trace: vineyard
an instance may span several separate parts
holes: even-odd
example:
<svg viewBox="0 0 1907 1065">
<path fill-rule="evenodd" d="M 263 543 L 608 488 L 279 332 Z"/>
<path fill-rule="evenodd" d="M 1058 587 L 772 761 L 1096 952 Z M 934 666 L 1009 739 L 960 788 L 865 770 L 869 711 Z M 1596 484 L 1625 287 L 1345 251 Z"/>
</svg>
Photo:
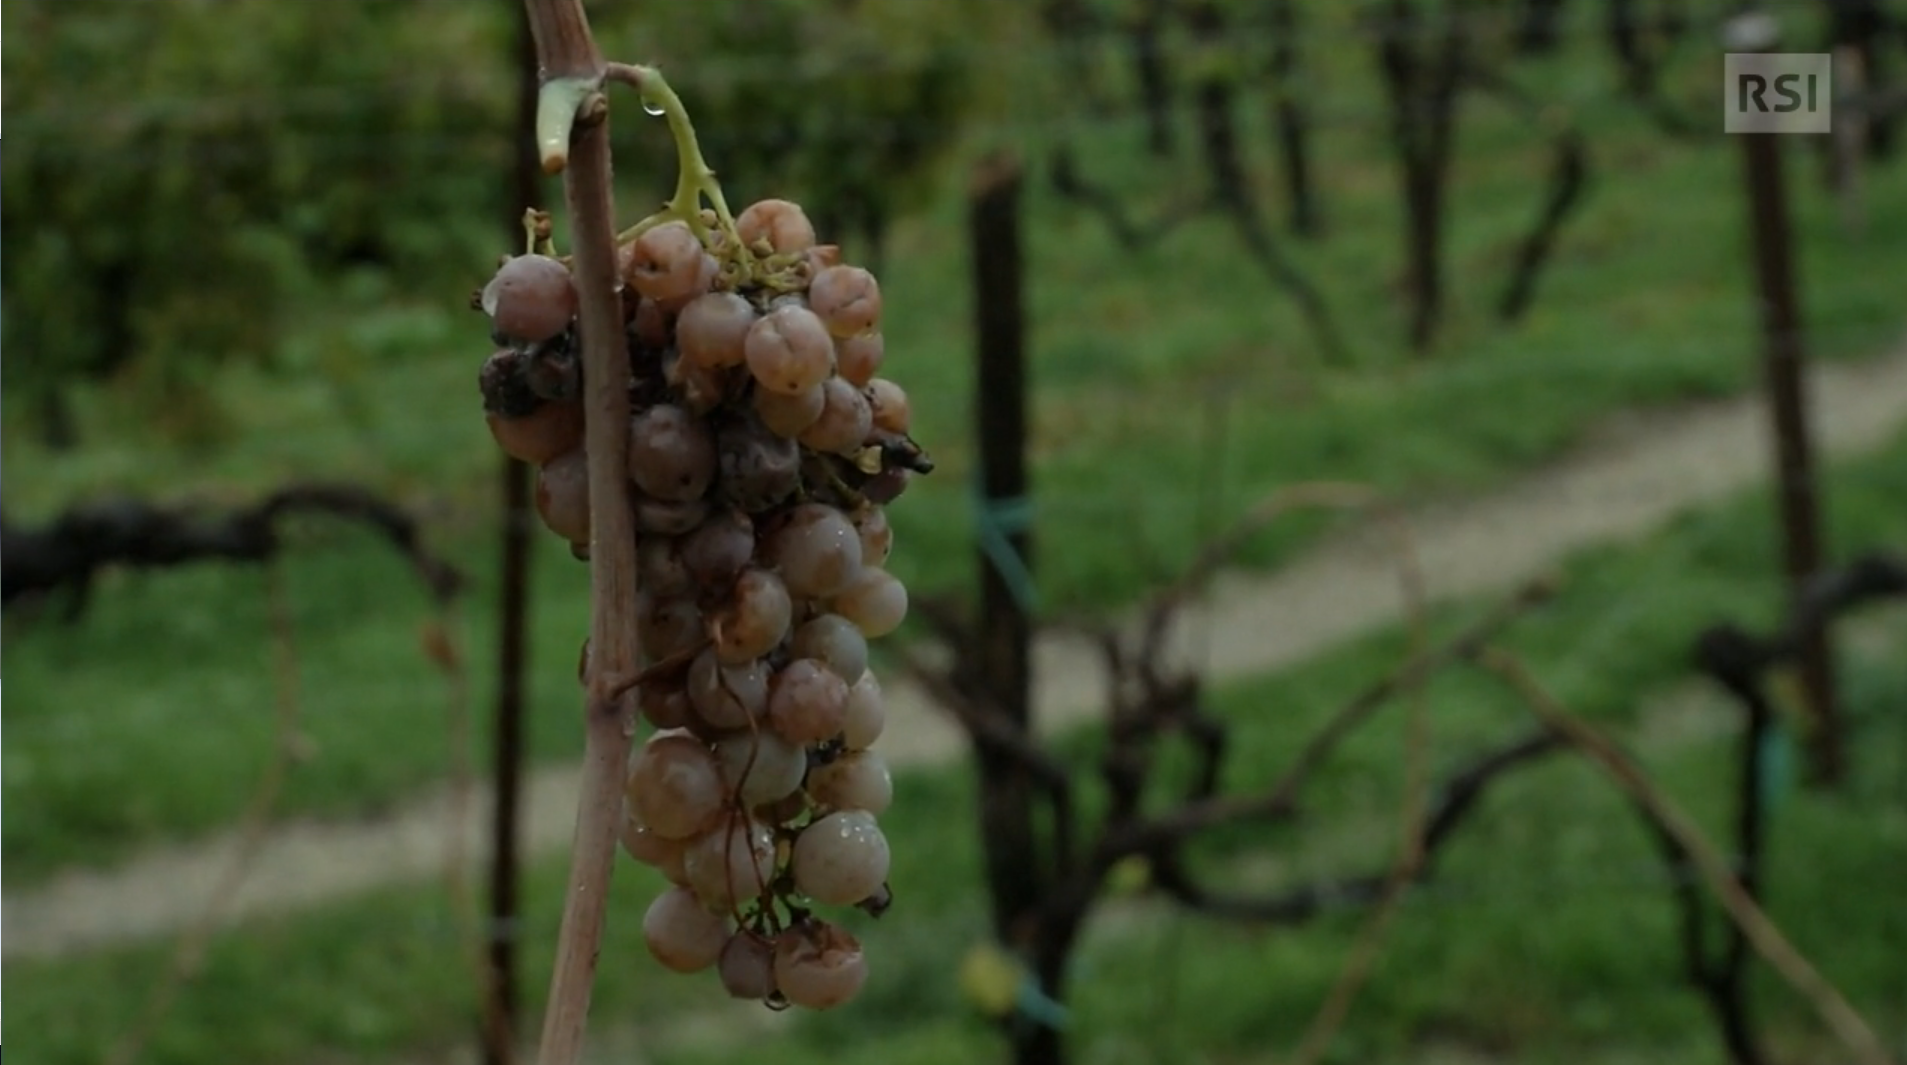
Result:
<svg viewBox="0 0 1907 1065">
<path fill-rule="evenodd" d="M 45 1062 L 979 1062 L 1900 1062 L 1907 1059 L 1907 619 L 1906 8 L 1879 0 L 947 0 L 267 2 L 16 0 L 3 9 L 16 147 L 4 157 L 4 639 L 16 705 L 4 746 L 4 951 L 17 1034 Z M 1723 51 L 1828 54 L 1830 134 L 1723 134 Z"/>
</svg>

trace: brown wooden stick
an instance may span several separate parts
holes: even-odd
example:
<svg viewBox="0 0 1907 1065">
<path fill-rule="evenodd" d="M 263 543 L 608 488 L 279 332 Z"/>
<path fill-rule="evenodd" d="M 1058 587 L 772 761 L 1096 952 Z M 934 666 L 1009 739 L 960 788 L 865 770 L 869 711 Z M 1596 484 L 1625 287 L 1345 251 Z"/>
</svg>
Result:
<svg viewBox="0 0 1907 1065">
<path fill-rule="evenodd" d="M 1744 889 L 1729 862 L 1710 844 L 1695 823 L 1648 779 L 1646 774 L 1593 728 L 1572 715 L 1541 685 L 1517 657 L 1493 647 L 1482 654 L 1480 662 L 1502 678 L 1520 695 L 1533 713 L 1606 773 L 1666 835 L 1670 836 L 1688 855 L 1728 916 L 1742 931 L 1755 951 L 1813 1008 L 1828 1029 L 1862 1065 L 1897 1065 L 1877 1035 L 1835 986 L 1802 955 Z"/>
<path fill-rule="evenodd" d="M 572 271 L 579 298 L 591 528 L 591 651 L 585 667 L 585 751 L 570 874 L 538 1058 L 541 1065 L 575 1065 L 581 1056 L 621 817 L 621 793 L 629 750 L 632 701 L 619 687 L 636 672 L 636 544 L 627 473 L 628 358 L 615 265 L 615 234 L 606 101 L 593 91 L 580 98 L 576 112 L 560 117 L 574 121 L 564 156 L 562 130 L 538 129 L 546 170 L 563 169 L 571 224 Z M 583 82 L 600 81 L 605 68 L 580 0 L 525 0 L 536 44 L 546 106 Z"/>
</svg>

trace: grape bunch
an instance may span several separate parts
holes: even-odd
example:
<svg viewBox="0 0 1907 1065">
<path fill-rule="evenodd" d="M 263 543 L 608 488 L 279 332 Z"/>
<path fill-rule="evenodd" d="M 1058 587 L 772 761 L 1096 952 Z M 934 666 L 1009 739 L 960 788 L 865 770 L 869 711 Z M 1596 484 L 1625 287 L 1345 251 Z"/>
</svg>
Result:
<svg viewBox="0 0 1907 1065">
<path fill-rule="evenodd" d="M 909 398 L 882 370 L 881 293 L 876 278 L 822 243 L 800 206 L 772 198 L 751 205 L 728 223 L 712 211 L 638 227 L 617 248 L 630 361 L 627 454 L 638 562 L 637 635 L 642 654 L 639 712 L 656 731 L 632 751 L 625 787 L 624 850 L 671 881 L 642 919 L 647 946 L 663 967 L 686 973 L 713 968 L 731 995 L 825 1010 L 854 998 L 866 978 L 866 960 L 853 933 L 814 914 L 813 906 L 856 906 L 876 915 L 888 905 L 889 845 L 876 820 L 893 798 L 889 770 L 872 746 L 885 725 L 881 686 L 868 666 L 868 641 L 893 632 L 908 612 L 907 589 L 885 568 L 894 538 L 884 507 L 932 464 L 909 436 Z M 587 558 L 590 524 L 575 292 L 566 263 L 547 254 L 507 258 L 475 301 L 490 317 L 497 349 L 479 374 L 490 430 L 505 452 L 539 466 L 535 505 L 545 525 Z"/>
</svg>

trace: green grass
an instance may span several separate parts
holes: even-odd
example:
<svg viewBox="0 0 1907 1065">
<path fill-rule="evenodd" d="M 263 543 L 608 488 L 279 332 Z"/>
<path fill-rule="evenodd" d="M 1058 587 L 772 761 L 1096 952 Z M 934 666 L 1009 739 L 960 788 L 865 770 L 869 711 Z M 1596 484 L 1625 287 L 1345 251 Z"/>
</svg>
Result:
<svg viewBox="0 0 1907 1065">
<path fill-rule="evenodd" d="M 1407 905 L 1331 1060 L 1416 1060 L 1426 1046 L 1515 1061 L 1722 1061 L 1701 1002 L 1680 983 L 1671 909 L 1651 843 L 1620 800 L 1586 765 L 1561 757 L 1504 780 L 1441 857 L 1440 877 Z M 1722 617 L 1763 628 L 1780 602 L 1764 491 L 1686 519 L 1648 542 L 1589 553 L 1570 562 L 1565 594 L 1505 638 L 1568 704 L 1631 746 L 1671 796 L 1713 832 L 1723 832 L 1732 758 L 1730 705 L 1705 688 L 1651 701 L 1686 675 L 1687 644 L 1701 627 Z M 441 889 L 400 889 L 219 937 L 144 1060 L 305 1060 L 424 1052 L 468 1037 L 471 981 Z M 1349 911 L 1298 929 L 1257 930 L 1172 916 L 1157 905 L 1130 899 L 1101 913 L 1074 969 L 1074 1040 L 1082 1061 L 1260 1062 L 1289 1049 L 1333 980 L 1358 923 Z M 1844 655 L 1856 776 L 1840 795 L 1780 791 L 1769 840 L 1771 911 L 1797 945 L 1897 1042 L 1907 1030 L 1897 972 L 1907 913 L 1892 902 L 1907 819 L 1900 752 L 1907 748 L 1907 666 L 1897 656 L 1901 613 L 1880 615 L 1890 643 Z M 970 775 L 951 766 L 904 773 L 897 805 L 884 820 L 898 846 L 894 883 L 900 904 L 882 923 L 857 922 L 878 973 L 861 1004 L 835 1015 L 801 1018 L 773 1040 L 777 1061 L 949 1063 L 988 1059 L 993 1037 L 960 998 L 957 963 L 984 933 Z M 1404 719 L 1395 709 L 1353 736 L 1315 782 L 1302 824 L 1221 832 L 1200 849 L 1198 860 L 1235 884 L 1380 868 L 1392 843 Z M 635 915 L 656 886 L 652 875 L 625 865 L 618 877 L 595 1015 L 607 1031 L 629 1022 L 648 1032 L 650 1060 L 699 1065 L 763 1045 L 744 1009 L 712 1002 L 710 981 L 658 975 L 643 957 Z M 1274 778 L 1311 726 L 1405 650 L 1404 634 L 1391 630 L 1281 674 L 1225 688 L 1215 702 L 1234 730 L 1226 785 L 1242 791 Z M 133 1015 L 165 952 L 151 946 L 8 968 L 16 1024 L 37 1034 L 47 1063 L 91 1061 Z M 1875 457 L 1836 471 L 1828 495 L 1836 555 L 1907 540 L 1907 515 L 1899 507 L 1907 437 Z M 1494 681 L 1463 671 L 1432 684 L 1428 702 L 1438 768 L 1529 726 L 1527 717 Z M 540 996 L 562 878 L 560 862 L 542 862 L 530 871 L 526 991 Z M 1793 996 L 1761 972 L 1754 1001 L 1778 1045 L 1819 1049 L 1824 1041 Z M 1447 632 L 1482 606 L 1441 610 L 1435 623 Z M 1069 757 L 1090 758 L 1091 732 L 1067 738 Z"/>
<path fill-rule="evenodd" d="M 1484 104 L 1466 115 L 1451 211 L 1450 318 L 1439 352 L 1420 362 L 1400 353 L 1398 209 L 1366 56 L 1322 56 L 1319 104 L 1330 116 L 1318 148 L 1331 236 L 1289 250 L 1325 291 L 1352 344 L 1350 365 L 1324 366 L 1288 305 L 1243 255 L 1224 219 L 1197 219 L 1151 250 L 1131 254 L 1036 180 L 1029 191 L 1037 573 L 1050 611 L 1096 610 L 1129 600 L 1226 518 L 1272 488 L 1311 478 L 1369 480 L 1407 498 L 1483 486 L 1563 451 L 1600 417 L 1620 409 L 1739 392 L 1755 381 L 1755 334 L 1733 142 L 1669 142 L 1612 97 L 1609 65 L 1577 56 L 1527 74 L 1575 101 L 1598 167 L 1582 213 L 1569 224 L 1529 322 L 1506 329 L 1488 316 L 1516 234 L 1533 211 L 1543 153 L 1522 118 Z M 481 708 L 492 619 L 493 450 L 477 414 L 473 370 L 488 348 L 462 302 L 470 277 L 393 280 L 365 273 L 312 293 L 272 372 L 233 369 L 208 383 L 229 423 L 217 448 L 187 448 L 150 429 L 137 389 L 98 389 L 79 397 L 87 446 L 53 455 L 7 419 L 4 445 L 10 519 L 42 517 L 75 498 L 111 490 L 232 502 L 291 477 L 363 480 L 417 506 L 438 543 L 478 579 L 465 613 Z M 80 623 L 9 616 L 5 635 L 16 706 L 5 757 L 6 883 L 31 881 L 66 863 L 106 863 L 136 844 L 203 833 L 234 816 L 263 758 L 273 699 L 257 574 L 201 568 L 107 579 Z M 288 562 L 300 627 L 306 720 L 318 757 L 295 781 L 286 809 L 330 817 L 373 813 L 443 774 L 442 687 L 415 649 L 423 602 L 380 546 L 339 533 Z M 920 435 L 942 464 L 893 510 L 901 547 L 893 565 L 921 594 L 960 591 L 971 582 L 972 393 L 959 173 L 950 173 L 936 201 L 896 230 L 884 278 L 893 373 L 914 393 Z M 1825 359 L 1873 354 L 1898 342 L 1900 250 L 1907 239 L 1907 168 L 1870 174 L 1866 234 L 1849 236 L 1797 157 L 1793 184 L 1811 349 Z M 570 668 L 586 615 L 580 569 L 546 546 L 537 592 L 535 755 L 567 758 L 576 748 Z M 1197 186 L 1198 164 L 1147 162 L 1131 115 L 1078 125 L 1080 152 L 1093 174 L 1152 207 Z M 1263 536 L 1246 561 L 1273 564 L 1313 538 L 1324 523 L 1296 520 Z M 1242 122 L 1256 163 L 1268 161 L 1256 118 Z"/>
</svg>

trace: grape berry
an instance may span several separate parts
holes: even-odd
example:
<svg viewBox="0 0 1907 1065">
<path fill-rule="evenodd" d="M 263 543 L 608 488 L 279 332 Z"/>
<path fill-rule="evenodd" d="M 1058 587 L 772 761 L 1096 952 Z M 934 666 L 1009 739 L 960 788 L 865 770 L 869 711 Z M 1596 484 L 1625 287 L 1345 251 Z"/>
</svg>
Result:
<svg viewBox="0 0 1907 1065">
<path fill-rule="evenodd" d="M 746 208 L 727 232 L 712 213 L 650 225 L 617 248 L 631 371 L 627 456 L 638 545 L 638 633 L 644 670 L 637 703 L 655 732 L 632 752 L 625 787 L 624 851 L 671 881 L 641 918 L 648 950 L 664 968 L 686 973 L 714 969 L 730 995 L 824 1010 L 850 1001 L 868 973 L 859 939 L 813 912 L 814 905 L 857 906 L 876 916 L 888 906 L 889 845 L 876 820 L 894 797 L 889 770 L 872 746 L 886 723 L 879 683 L 868 667 L 868 641 L 893 631 L 907 614 L 907 589 L 885 569 L 894 537 L 883 507 L 932 464 L 910 438 L 907 394 L 882 376 L 881 289 L 873 275 L 821 244 L 799 205 L 771 198 Z M 474 303 L 489 315 L 496 345 L 479 376 L 488 424 L 500 448 L 539 468 L 535 502 L 546 526 L 586 559 L 591 536 L 576 327 L 577 295 L 564 260 L 530 253 L 506 260 Z"/>
</svg>

